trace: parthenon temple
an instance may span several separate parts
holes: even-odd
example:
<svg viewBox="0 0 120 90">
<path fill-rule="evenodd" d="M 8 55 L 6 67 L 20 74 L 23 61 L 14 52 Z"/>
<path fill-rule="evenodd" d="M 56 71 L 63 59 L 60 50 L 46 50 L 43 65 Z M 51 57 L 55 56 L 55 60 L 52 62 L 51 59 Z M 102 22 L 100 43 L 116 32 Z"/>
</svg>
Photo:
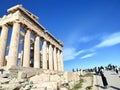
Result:
<svg viewBox="0 0 120 90">
<path fill-rule="evenodd" d="M 9 14 L 7 15 L 5 15 L 1 18 L 0 19 L 0 57 L 0 67 L 6 66 L 7 67 L 15 66 L 24 67 L 29 67 L 38 68 L 42 69 L 55 71 L 59 72 L 63 72 L 64 70 L 63 62 L 62 57 L 62 49 L 63 45 L 61 41 L 56 39 L 56 38 L 47 31 L 42 25 L 38 23 L 38 17 L 33 14 L 24 8 L 23 7 L 22 5 L 17 5 L 7 10 Z M 6 57 L 6 53 L 8 45 L 8 41 L 10 43 L 9 46 L 7 58 Z M 12 33 L 10 38 L 9 34 L 11 29 L 11 31 Z M 22 45 L 22 47 L 20 50 L 20 42 Z M 20 59 L 18 59 L 19 53 L 20 55 Z M 22 40 L 22 43 L 21 42 Z"/>
</svg>

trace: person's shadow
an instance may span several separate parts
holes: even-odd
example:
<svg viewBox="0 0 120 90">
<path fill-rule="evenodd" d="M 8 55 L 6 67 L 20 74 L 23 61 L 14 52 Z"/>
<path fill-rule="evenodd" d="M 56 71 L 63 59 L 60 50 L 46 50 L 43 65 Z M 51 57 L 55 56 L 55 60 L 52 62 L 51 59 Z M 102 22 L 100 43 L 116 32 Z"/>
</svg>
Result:
<svg viewBox="0 0 120 90">
<path fill-rule="evenodd" d="M 120 88 L 113 86 L 109 86 L 115 90 L 120 90 Z"/>
<path fill-rule="evenodd" d="M 100 87 L 100 88 L 104 89 L 104 87 L 99 85 L 96 85 L 96 87 Z"/>
<path fill-rule="evenodd" d="M 115 90 L 120 90 L 120 88 L 113 86 L 108 86 L 108 88 L 113 88 Z M 99 88 L 105 89 L 104 86 L 96 85 L 96 87 L 101 87 Z"/>
</svg>

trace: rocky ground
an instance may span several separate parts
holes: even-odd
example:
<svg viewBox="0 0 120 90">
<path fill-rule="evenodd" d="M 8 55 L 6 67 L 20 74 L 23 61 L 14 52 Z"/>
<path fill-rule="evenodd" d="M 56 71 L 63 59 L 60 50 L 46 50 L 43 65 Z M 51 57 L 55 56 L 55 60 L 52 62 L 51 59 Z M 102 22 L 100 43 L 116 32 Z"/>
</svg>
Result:
<svg viewBox="0 0 120 90">
<path fill-rule="evenodd" d="M 5 67 L 2 69 L 0 69 L 0 90 L 68 90 L 72 88 L 79 80 L 80 73 L 78 72 L 58 72 L 46 70 L 31 68 L 16 67 L 12 67 L 8 69 Z M 4 70 L 3 72 L 1 71 Z"/>
<path fill-rule="evenodd" d="M 48 77 L 50 77 L 50 74 L 54 74 L 56 75 L 53 75 L 55 79 L 57 75 L 55 73 L 56 72 L 52 73 L 52 72 L 48 74 L 48 72 L 46 71 L 40 70 L 40 69 L 26 68 L 13 67 L 7 70 L 5 69 L 7 68 L 2 69 L 4 70 L 2 74 L 2 70 L 1 68 L 0 81 L 0 90 L 45 90 L 46 88 L 50 88 L 49 89 L 54 87 L 55 88 L 57 89 L 57 85 L 58 83 L 53 81 L 53 82 L 47 79 L 51 79 Z M 53 77 L 50 78 L 52 79 Z"/>
</svg>

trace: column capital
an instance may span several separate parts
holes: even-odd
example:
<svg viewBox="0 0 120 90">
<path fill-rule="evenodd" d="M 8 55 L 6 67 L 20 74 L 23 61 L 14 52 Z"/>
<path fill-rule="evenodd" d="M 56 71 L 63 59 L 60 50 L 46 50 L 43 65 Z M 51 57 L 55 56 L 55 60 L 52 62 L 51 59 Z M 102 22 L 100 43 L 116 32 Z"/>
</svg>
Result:
<svg viewBox="0 0 120 90">
<path fill-rule="evenodd" d="M 20 23 L 19 19 L 15 20 L 12 21 L 13 25 L 15 23 L 21 24 L 21 21 Z"/>
<path fill-rule="evenodd" d="M 9 29 L 10 27 L 7 23 L 5 25 L 4 23 L 1 27 L 1 28 L 6 27 Z"/>
</svg>

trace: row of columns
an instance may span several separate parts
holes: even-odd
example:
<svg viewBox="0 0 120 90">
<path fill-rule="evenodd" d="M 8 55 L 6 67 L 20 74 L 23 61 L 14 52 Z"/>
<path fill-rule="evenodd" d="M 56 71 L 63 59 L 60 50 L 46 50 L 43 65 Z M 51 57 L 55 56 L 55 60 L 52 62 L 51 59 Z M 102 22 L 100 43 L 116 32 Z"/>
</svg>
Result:
<svg viewBox="0 0 120 90">
<path fill-rule="evenodd" d="M 13 66 L 17 66 L 18 58 L 18 52 L 19 54 L 18 50 L 19 46 L 20 28 L 20 24 L 18 22 L 14 22 L 13 24 L 13 28 L 11 40 L 9 52 L 8 56 L 7 65 L 9 67 Z M 63 71 L 63 66 L 62 55 L 62 51 L 61 51 L 54 46 L 49 43 L 48 50 L 48 55 L 49 69 L 52 70 L 54 69 L 56 71 Z M 7 25 L 3 25 L 2 28 L 0 39 L 0 67 L 6 65 L 4 64 L 5 62 L 6 48 L 7 44 L 8 34 L 9 27 Z M 22 63 L 23 61 L 23 67 L 30 67 L 30 34 L 31 34 L 30 30 L 26 30 L 26 32 L 24 38 L 23 60 Z M 34 47 L 34 67 L 36 68 L 40 68 L 40 36 L 36 35 L 38 36 L 35 36 Z M 44 38 L 42 48 L 42 67 L 43 69 L 47 69 L 47 49 L 46 44 L 47 46 L 47 42 Z"/>
</svg>

